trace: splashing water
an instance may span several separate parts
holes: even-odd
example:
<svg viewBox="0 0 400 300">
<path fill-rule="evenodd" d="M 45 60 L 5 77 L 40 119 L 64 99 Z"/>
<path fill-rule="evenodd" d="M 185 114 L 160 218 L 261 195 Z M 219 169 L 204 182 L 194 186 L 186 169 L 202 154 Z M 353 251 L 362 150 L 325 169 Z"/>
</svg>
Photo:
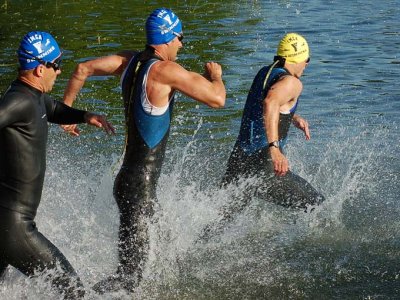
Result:
<svg viewBox="0 0 400 300">
<path fill-rule="evenodd" d="M 302 140 L 294 138 L 289 145 L 287 153 L 294 171 L 308 180 L 327 197 L 326 201 L 312 213 L 303 213 L 285 209 L 256 198 L 252 199 L 249 206 L 226 227 L 222 234 L 205 243 L 195 243 L 203 227 L 218 218 L 218 210 L 255 178 L 237 187 L 217 188 L 223 163 L 215 164 L 215 159 L 204 159 L 202 153 L 211 152 L 197 135 L 202 129 L 202 121 L 186 146 L 170 149 L 158 186 L 158 204 L 154 219 L 150 224 L 150 253 L 143 280 L 134 295 L 141 299 L 168 298 L 188 299 L 199 298 L 216 298 L 221 299 L 248 298 L 307 297 L 345 295 L 349 286 L 355 286 L 366 296 L 385 295 L 389 297 L 398 291 L 399 271 L 396 264 L 400 257 L 398 250 L 400 224 L 396 215 L 400 209 L 390 190 L 383 191 L 380 176 L 392 173 L 384 159 L 389 151 L 377 142 L 371 142 L 366 150 L 365 139 L 372 140 L 368 130 L 362 128 L 355 138 L 347 138 L 346 128 L 335 134 L 347 147 L 331 142 L 324 149 L 318 150 L 318 159 L 311 165 L 303 158 L 309 156 Z M 107 158 L 95 153 L 95 149 L 86 149 L 85 159 L 75 165 L 70 162 L 76 154 L 64 154 L 62 143 L 51 143 L 45 190 L 37 218 L 38 227 L 66 255 L 81 277 L 87 289 L 87 298 L 99 298 L 89 287 L 114 272 L 117 266 L 118 210 L 112 196 L 113 168 L 119 157 Z M 41 276 L 30 280 L 10 267 L 0 290 L 0 297 L 8 299 L 19 299 L 29 295 L 29 299 L 55 299 L 57 295 Z M 384 137 L 387 131 L 375 131 L 374 136 Z M 130 298 L 122 291 L 109 295 Z M 387 177 L 388 184 L 395 184 L 397 177 Z M 374 287 L 373 283 L 380 283 L 382 287 Z M 382 201 L 385 191 L 387 197 Z"/>
</svg>

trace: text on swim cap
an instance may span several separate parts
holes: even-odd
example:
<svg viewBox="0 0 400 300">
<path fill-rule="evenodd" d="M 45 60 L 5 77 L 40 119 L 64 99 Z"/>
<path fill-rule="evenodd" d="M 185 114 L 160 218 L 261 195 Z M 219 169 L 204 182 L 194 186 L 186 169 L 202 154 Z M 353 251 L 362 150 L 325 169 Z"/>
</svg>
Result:
<svg viewBox="0 0 400 300">
<path fill-rule="evenodd" d="M 43 51 L 42 46 L 42 42 L 40 41 L 41 42 L 37 42 L 32 44 L 36 49 L 39 54 L 41 54 Z"/>
<path fill-rule="evenodd" d="M 55 50 L 55 47 L 53 46 L 52 45 L 49 49 L 36 56 L 36 57 L 32 59 L 27 58 L 27 62 L 30 63 L 36 61 L 38 60 L 36 59 L 35 58 L 37 58 L 41 59 L 45 57 L 51 53 Z"/>
<path fill-rule="evenodd" d="M 173 24 L 172 23 L 171 19 L 169 15 L 166 15 L 163 19 L 168 22 L 169 25 Z"/>
<path fill-rule="evenodd" d="M 159 26 L 160 30 L 161 28 L 161 33 L 162 35 L 171 31 L 172 31 L 172 29 L 176 27 L 179 22 L 179 19 L 178 19 L 169 27 L 167 27 L 164 25 Z M 166 19 L 165 17 L 164 19 Z"/>
<path fill-rule="evenodd" d="M 157 15 L 157 17 L 161 18 L 168 12 L 165 10 L 161 10 Z"/>
<path fill-rule="evenodd" d="M 158 18 L 163 18 L 163 17 L 166 13 L 168 16 L 168 12 L 165 10 L 161 10 L 157 15 Z M 174 18 L 175 15 L 172 11 L 171 13 Z"/>
<path fill-rule="evenodd" d="M 42 35 L 40 34 L 34 34 L 36 35 L 29 36 L 27 39 L 27 41 L 31 43 L 36 40 L 42 40 Z"/>
<path fill-rule="evenodd" d="M 296 41 L 298 40 L 298 37 L 296 36 L 291 36 L 287 38 L 288 43 L 289 42 Z"/>
<path fill-rule="evenodd" d="M 287 58 L 299 56 L 299 55 L 307 52 L 307 50 L 303 50 L 297 53 L 289 54 L 285 55 L 286 58 L 287 56 Z"/>
</svg>

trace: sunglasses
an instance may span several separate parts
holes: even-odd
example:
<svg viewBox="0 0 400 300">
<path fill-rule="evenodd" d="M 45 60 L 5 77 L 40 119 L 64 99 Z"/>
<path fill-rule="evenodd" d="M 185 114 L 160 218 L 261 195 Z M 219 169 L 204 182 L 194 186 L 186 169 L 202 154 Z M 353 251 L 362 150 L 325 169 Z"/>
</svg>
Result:
<svg viewBox="0 0 400 300">
<path fill-rule="evenodd" d="M 179 41 L 182 42 L 184 37 L 183 34 L 174 32 L 171 32 L 176 36 L 177 36 Z"/>
<path fill-rule="evenodd" d="M 62 61 L 61 56 L 58 58 L 53 62 L 51 62 L 45 61 L 33 55 L 27 51 L 25 49 L 25 53 L 26 53 L 32 57 L 30 58 L 37 61 L 41 64 L 45 66 L 47 67 L 45 68 L 53 68 L 55 72 L 61 69 L 61 63 Z"/>
<path fill-rule="evenodd" d="M 310 57 L 308 57 L 308 59 L 306 61 L 307 64 L 310 63 Z"/>
</svg>

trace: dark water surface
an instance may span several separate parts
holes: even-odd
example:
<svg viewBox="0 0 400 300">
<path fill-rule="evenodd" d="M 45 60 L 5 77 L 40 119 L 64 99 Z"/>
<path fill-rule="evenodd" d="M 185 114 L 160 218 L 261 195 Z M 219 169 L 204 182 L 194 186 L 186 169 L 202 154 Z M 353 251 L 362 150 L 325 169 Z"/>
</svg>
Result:
<svg viewBox="0 0 400 300">
<path fill-rule="evenodd" d="M 204 62 L 213 60 L 222 63 L 228 93 L 226 107 L 220 110 L 210 109 L 183 96 L 178 98 L 165 162 L 158 188 L 158 221 L 151 226 L 151 253 L 146 269 L 145 279 L 135 293 L 137 299 L 400 299 L 400 148 L 399 144 L 400 76 L 400 0 L 362 1 L 167 1 L 67 1 L 1 1 L 0 8 L 0 90 L 4 91 L 16 75 L 15 50 L 24 34 L 32 30 L 50 31 L 64 50 L 63 71 L 51 95 L 61 98 L 66 83 L 77 62 L 127 49 L 142 49 L 145 42 L 143 25 L 148 14 L 155 8 L 166 5 L 179 14 L 184 26 L 185 42 L 178 61 L 189 69 L 202 73 Z M 193 242 L 203 226 L 216 218 L 218 208 L 227 203 L 237 189 L 217 190 L 217 186 L 239 129 L 242 108 L 253 77 L 262 66 L 271 63 L 279 38 L 288 31 L 301 32 L 309 41 L 312 53 L 311 62 L 303 77 L 304 89 L 298 112 L 311 124 L 312 140 L 305 142 L 301 133 L 292 129 L 287 151 L 292 170 L 310 181 L 328 200 L 311 215 L 288 211 L 257 199 L 218 237 L 207 244 L 197 245 Z M 81 125 L 82 135 L 78 139 L 67 136 L 56 126 L 52 126 L 49 140 L 47 176 L 37 219 L 38 228 L 66 255 L 87 286 L 87 299 L 132 298 L 122 292 L 98 297 L 89 287 L 113 272 L 117 263 L 118 212 L 112 196 L 113 171 L 118 170 L 118 160 L 122 152 L 124 137 L 122 102 L 118 78 L 100 77 L 88 81 L 75 106 L 107 114 L 118 130 L 117 136 L 108 137 L 101 132 Z M 54 299 L 59 297 L 41 277 L 29 280 L 10 267 L 0 288 L 0 299 Z"/>
</svg>

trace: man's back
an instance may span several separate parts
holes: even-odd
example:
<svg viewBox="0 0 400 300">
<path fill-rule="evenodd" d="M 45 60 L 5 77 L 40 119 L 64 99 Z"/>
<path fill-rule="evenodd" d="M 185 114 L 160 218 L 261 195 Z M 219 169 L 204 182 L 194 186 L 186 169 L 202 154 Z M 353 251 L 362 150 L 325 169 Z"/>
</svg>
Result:
<svg viewBox="0 0 400 300">
<path fill-rule="evenodd" d="M 26 85 L 19 81 L 14 81 L 3 97 L 0 104 L 0 205 L 4 207 L 24 213 L 35 214 L 40 201 L 42 187 L 46 164 L 46 159 L 45 155 L 48 129 L 45 104 L 43 99 L 46 96 L 39 91 Z"/>
</svg>

